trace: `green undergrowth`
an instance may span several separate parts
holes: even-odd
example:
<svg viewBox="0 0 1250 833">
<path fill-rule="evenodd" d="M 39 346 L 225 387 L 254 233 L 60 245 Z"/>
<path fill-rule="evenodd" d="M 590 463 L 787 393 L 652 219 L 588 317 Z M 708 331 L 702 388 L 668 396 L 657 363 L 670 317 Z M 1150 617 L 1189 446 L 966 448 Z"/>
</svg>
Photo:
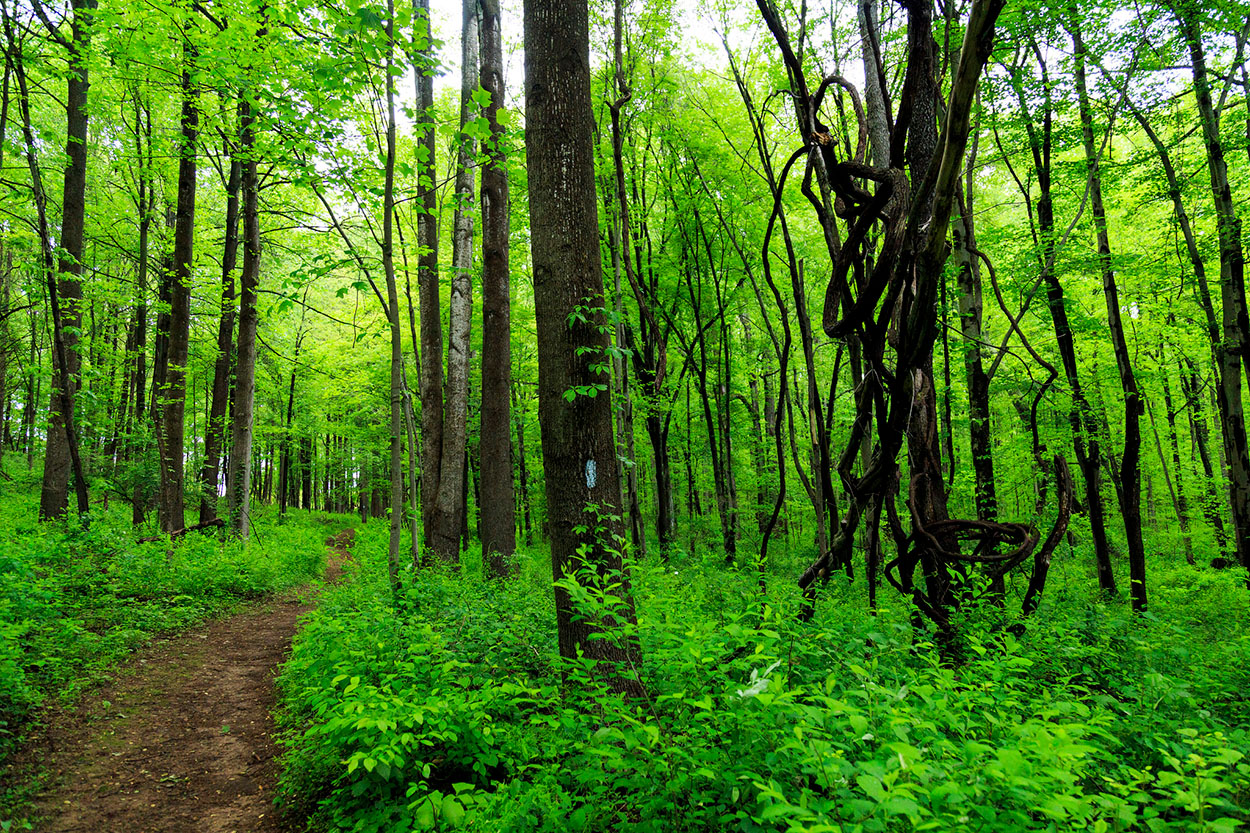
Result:
<svg viewBox="0 0 1250 833">
<path fill-rule="evenodd" d="M 75 519 L 65 523 L 38 523 L 38 483 L 23 472 L 19 481 L 0 484 L 0 776 L 8 758 L 37 720 L 41 706 L 70 705 L 85 689 L 107 680 L 126 655 L 156 635 L 185 627 L 226 612 L 234 606 L 310 580 L 322 570 L 325 554 L 324 539 L 352 522 L 335 517 L 294 512 L 281 527 L 263 508 L 256 515 L 254 539 L 247 545 L 195 532 L 171 546 L 168 541 L 136 544 L 137 537 L 154 533 L 152 529 L 135 530 L 130 523 L 130 506 L 116 501 L 107 510 L 94 505 L 91 526 L 85 530 Z M 0 822 L 20 803 L 19 785 L 10 781 L 0 793 Z"/>
<path fill-rule="evenodd" d="M 1042 609 L 1022 627 L 1012 608 L 974 607 L 961 614 L 958 662 L 942 662 L 926 631 L 914 627 L 900 598 L 884 587 L 880 616 L 868 615 L 863 581 L 835 580 L 823 593 L 814 622 L 799 623 L 791 584 L 798 562 L 778 565 L 762 605 L 754 572 L 725 570 L 720 557 L 650 560 L 633 568 L 646 697 L 627 701 L 592 680 L 583 664 L 562 665 L 557 656 L 549 562 L 537 552 L 521 553 L 521 575 L 505 582 L 483 582 L 473 554 L 462 573 L 427 569 L 411 575 L 397 607 L 386 582 L 384 526 L 377 521 L 359 530 L 355 579 L 330 589 L 309 618 L 281 679 L 286 751 L 279 803 L 313 830 L 636 831 L 1230 831 L 1250 820 L 1250 641 L 1247 597 L 1239 576 L 1155 560 L 1151 613 L 1134 618 L 1123 601 L 1092 596 L 1092 573 L 1069 553 L 1057 559 Z"/>
</svg>

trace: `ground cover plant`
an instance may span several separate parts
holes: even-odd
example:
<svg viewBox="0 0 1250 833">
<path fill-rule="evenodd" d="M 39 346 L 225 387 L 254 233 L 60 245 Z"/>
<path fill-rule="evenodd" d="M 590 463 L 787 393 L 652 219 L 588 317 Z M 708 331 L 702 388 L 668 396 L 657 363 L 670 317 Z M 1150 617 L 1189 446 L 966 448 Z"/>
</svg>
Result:
<svg viewBox="0 0 1250 833">
<path fill-rule="evenodd" d="M 463 570 L 429 569 L 410 572 L 396 601 L 387 583 L 384 528 L 374 523 L 358 536 L 355 580 L 331 590 L 307 623 L 281 679 L 287 744 L 281 803 L 313 830 L 788 831 L 1018 830 L 1231 831 L 1250 820 L 1250 713 L 1245 705 L 1250 636 L 1228 623 L 1246 620 L 1247 604 L 1239 575 L 1164 563 L 1153 609 L 1145 618 L 1090 591 L 1089 570 L 1066 555 L 1057 564 L 1043 609 L 1026 621 L 996 605 L 968 605 L 962 611 L 958 660 L 945 659 L 899 598 L 869 616 L 861 582 L 832 581 L 812 622 L 799 621 L 800 596 L 780 580 L 798 558 L 768 568 L 769 592 L 761 596 L 754 570 L 726 569 L 720 557 L 683 555 L 633 565 L 642 666 L 634 670 L 646 695 L 627 699 L 609 689 L 593 663 L 560 660 L 548 564 L 541 551 L 524 551 L 516 579 L 486 582 L 470 558 Z M 591 615 L 604 598 L 591 588 L 580 602 Z"/>
</svg>

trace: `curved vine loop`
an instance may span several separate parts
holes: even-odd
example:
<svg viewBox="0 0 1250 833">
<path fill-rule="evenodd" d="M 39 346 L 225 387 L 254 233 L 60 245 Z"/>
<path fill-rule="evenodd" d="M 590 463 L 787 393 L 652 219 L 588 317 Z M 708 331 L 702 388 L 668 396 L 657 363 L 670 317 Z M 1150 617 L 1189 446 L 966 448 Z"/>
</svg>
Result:
<svg viewBox="0 0 1250 833">
<path fill-rule="evenodd" d="M 851 224 L 851 230 L 835 264 L 826 292 L 822 316 L 822 329 L 831 338 L 844 338 L 859 331 L 871 317 L 888 286 L 904 244 L 907 212 L 910 205 L 910 188 L 906 174 L 900 168 L 880 169 L 858 162 L 845 161 L 833 167 L 829 181 L 836 195 L 835 212 Z M 864 287 L 860 290 L 859 297 L 852 301 L 847 277 L 852 266 L 867 264 L 869 252 L 864 249 L 869 230 L 878 220 L 885 223 L 885 233 L 881 250 Z M 855 183 L 855 177 L 872 181 L 879 184 L 876 194 L 870 194 Z M 840 320 L 837 316 L 844 308 L 846 312 Z"/>
<path fill-rule="evenodd" d="M 941 628 L 949 625 L 949 617 L 943 606 L 934 603 L 914 581 L 915 570 L 928 556 L 942 563 L 978 563 L 987 565 L 986 573 L 991 579 L 1000 578 L 1033 556 L 1034 564 L 1022 605 L 1022 614 L 1027 617 L 1037 609 L 1039 597 L 1043 593 L 1053 553 L 1067 530 L 1072 508 L 1073 483 L 1068 464 L 1062 455 L 1056 454 L 1053 461 L 1056 483 L 1058 511 L 1048 535 L 1039 549 L 1039 533 L 1033 525 L 962 519 L 945 519 L 922 524 L 917 513 L 911 512 L 915 531 L 910 535 L 904 533 L 894 505 L 888 505 L 889 520 L 900 554 L 886 564 L 883 572 L 887 580 L 901 593 L 910 597 L 919 611 Z M 943 546 L 941 541 L 952 542 L 964 541 L 973 545 L 970 552 Z"/>
</svg>

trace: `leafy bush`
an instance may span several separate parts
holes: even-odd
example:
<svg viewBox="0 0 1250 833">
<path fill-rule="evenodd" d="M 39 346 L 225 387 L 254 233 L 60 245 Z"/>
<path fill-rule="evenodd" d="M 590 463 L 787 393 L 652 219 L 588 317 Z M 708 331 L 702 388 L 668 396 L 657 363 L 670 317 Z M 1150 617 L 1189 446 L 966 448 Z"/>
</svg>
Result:
<svg viewBox="0 0 1250 833">
<path fill-rule="evenodd" d="M 886 595 L 878 616 L 868 615 L 860 587 L 838 578 L 827 588 L 814 623 L 801 624 L 785 573 L 768 577 L 776 589 L 761 600 L 753 573 L 725 570 L 718 555 L 635 565 L 634 582 L 648 696 L 631 702 L 597 684 L 588 666 L 557 657 L 549 566 L 538 553 L 523 553 L 524 574 L 506 582 L 484 582 L 471 555 L 462 573 L 426 569 L 407 576 L 405 593 L 395 601 L 386 582 L 384 526 L 373 523 L 357 538 L 357 580 L 329 591 L 301 634 L 282 678 L 286 755 L 281 800 L 294 816 L 310 815 L 314 830 L 859 831 L 1232 830 L 1250 817 L 1250 736 L 1244 703 L 1250 636 L 1222 624 L 1248 610 L 1235 576 L 1213 576 L 1182 567 L 1156 584 L 1154 614 L 1134 618 L 1122 604 L 1073 593 L 1073 564 L 1056 563 L 1053 595 L 1025 628 L 1005 629 L 1002 608 L 973 606 L 962 612 L 963 661 L 946 665 L 900 600 Z"/>
</svg>

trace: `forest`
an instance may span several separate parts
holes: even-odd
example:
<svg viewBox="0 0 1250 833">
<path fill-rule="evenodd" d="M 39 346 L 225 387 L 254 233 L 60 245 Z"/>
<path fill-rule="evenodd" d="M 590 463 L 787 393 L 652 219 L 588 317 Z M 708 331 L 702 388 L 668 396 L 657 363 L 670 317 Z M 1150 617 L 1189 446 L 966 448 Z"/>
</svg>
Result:
<svg viewBox="0 0 1250 833">
<path fill-rule="evenodd" d="M 1245 405 L 1250 356 L 1243 217 L 1250 209 L 1250 7 L 1242 0 L 1061 3 L 1053 0 L 523 0 L 0 0 L 4 63 L 0 92 L 0 831 L 69 831 L 1113 831 L 1230 833 L 1250 823 L 1250 460 Z"/>
</svg>

